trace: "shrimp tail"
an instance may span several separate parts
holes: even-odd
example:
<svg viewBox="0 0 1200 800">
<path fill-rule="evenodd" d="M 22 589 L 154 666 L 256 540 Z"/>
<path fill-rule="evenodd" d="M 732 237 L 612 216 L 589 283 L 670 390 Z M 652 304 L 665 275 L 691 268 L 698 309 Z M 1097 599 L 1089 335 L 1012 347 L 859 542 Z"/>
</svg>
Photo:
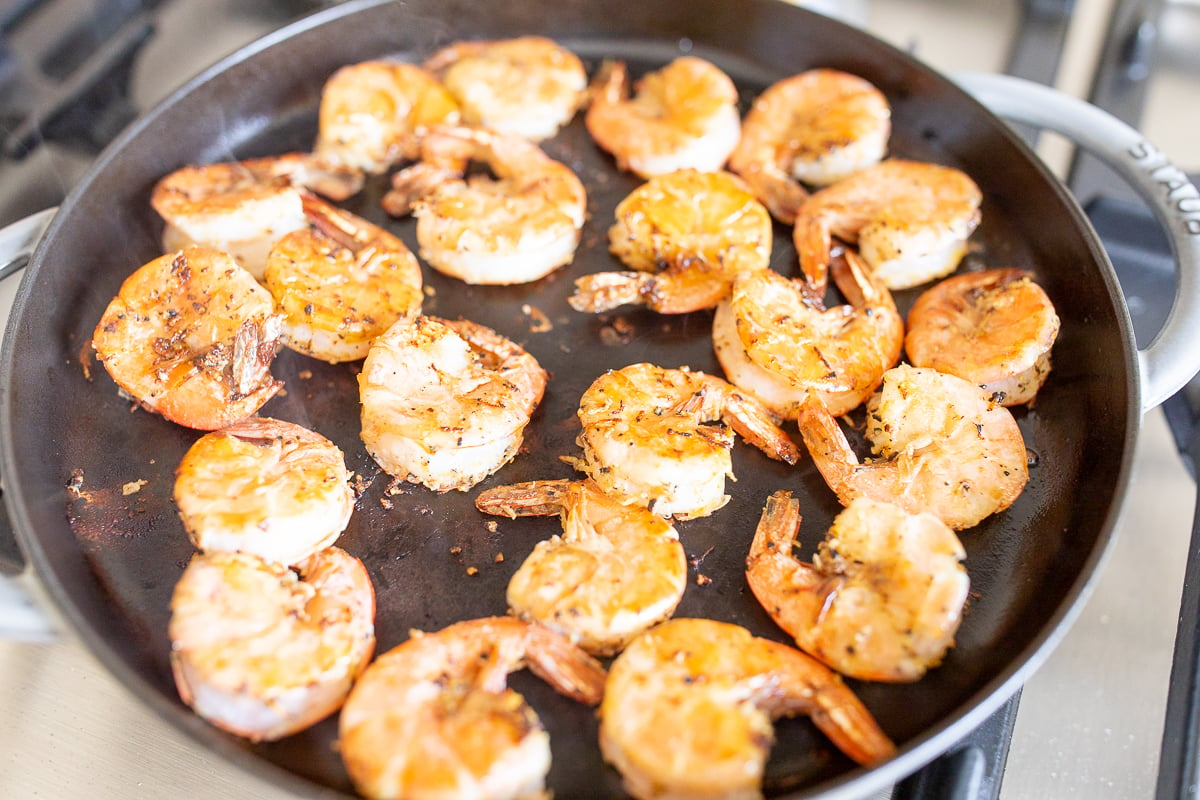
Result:
<svg viewBox="0 0 1200 800">
<path fill-rule="evenodd" d="M 538 624 L 530 623 L 528 641 L 526 647 L 526 658 L 530 670 L 549 684 L 558 692 L 574 700 L 594 706 L 602 700 L 607 673 L 601 663 L 563 636 Z"/>
<path fill-rule="evenodd" d="M 739 173 L 751 188 L 755 195 L 776 220 L 786 225 L 794 224 L 800 207 L 809 196 L 808 191 L 799 183 L 773 165 L 764 165 L 755 163 L 742 168 Z"/>
<path fill-rule="evenodd" d="M 844 504 L 854 497 L 853 475 L 861 465 L 843 430 L 833 416 L 818 398 L 810 397 L 799 407 L 798 426 L 805 446 L 816 465 L 830 487 Z"/>
<path fill-rule="evenodd" d="M 730 391 L 726 397 L 722 419 L 740 435 L 772 459 L 791 464 L 796 464 L 800 456 L 799 448 L 779 426 L 772 413 L 759 403 L 735 391 Z"/>
<path fill-rule="evenodd" d="M 560 513 L 572 481 L 567 479 L 531 481 L 494 487 L 479 493 L 474 504 L 478 510 L 484 513 L 512 518 L 527 516 L 552 516 Z"/>
<path fill-rule="evenodd" d="M 639 304 L 645 302 L 646 288 L 653 283 L 655 277 L 647 273 L 632 271 L 613 271 L 586 275 L 576 280 L 574 293 L 567 300 L 573 309 L 585 313 L 600 313 L 612 310 L 621 306 Z"/>
<path fill-rule="evenodd" d="M 419 162 L 394 174 L 392 180 L 392 187 L 384 196 L 381 203 L 386 213 L 394 217 L 401 217 L 412 213 L 419 201 L 433 193 L 441 185 L 447 181 L 461 177 L 461 173 L 458 169 L 435 165 L 425 162 Z"/>
</svg>

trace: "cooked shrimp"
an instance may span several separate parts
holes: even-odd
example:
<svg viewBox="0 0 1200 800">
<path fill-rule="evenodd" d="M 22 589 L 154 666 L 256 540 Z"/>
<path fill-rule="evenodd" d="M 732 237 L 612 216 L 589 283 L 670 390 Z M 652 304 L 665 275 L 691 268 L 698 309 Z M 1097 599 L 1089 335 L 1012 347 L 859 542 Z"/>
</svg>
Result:
<svg viewBox="0 0 1200 800">
<path fill-rule="evenodd" d="M 718 307 L 713 324 L 714 349 L 727 378 L 742 390 L 758 398 L 776 414 L 794 420 L 805 397 L 817 395 L 833 415 L 842 415 L 861 404 L 878 386 L 885 371 L 899 362 L 905 328 L 890 294 L 850 252 L 833 266 L 835 279 L 850 303 L 827 309 L 806 297 L 802 285 L 768 270 L 739 276 L 729 300 Z"/>
<path fill-rule="evenodd" d="M 795 219 L 794 239 L 804 274 L 818 297 L 823 291 L 833 236 L 858 245 L 859 252 L 884 285 L 891 289 L 910 288 L 953 272 L 966 250 L 966 242 L 980 221 L 981 191 L 971 178 L 957 169 L 928 163 L 891 159 L 862 170 L 812 195 L 800 208 Z"/>
<path fill-rule="evenodd" d="M 384 197 L 384 209 L 396 216 L 412 211 L 417 217 L 417 237 L 422 258 L 439 271 L 472 284 L 514 284 L 535 281 L 573 259 L 586 213 L 586 191 L 571 169 L 549 158 L 538 146 L 522 138 L 477 128 L 440 128 L 424 137 L 421 162 L 394 175 L 392 191 Z M 463 178 L 470 161 L 485 161 L 497 178 L 481 176 Z"/>
<path fill-rule="evenodd" d="M 161 179 L 152 190 L 151 204 L 166 223 L 163 234 L 164 250 L 170 252 L 192 245 L 206 246 L 231 254 L 257 279 L 261 279 L 270 248 L 284 235 L 307 225 L 301 198 L 301 186 L 336 200 L 350 196 L 361 188 L 363 175 L 355 170 L 337 167 L 309 154 L 291 153 L 280 156 L 181 168 Z"/>
<path fill-rule="evenodd" d="M 581 60 L 573 53 L 547 38 L 535 35 L 503 40 L 458 42 L 441 49 L 432 55 L 424 66 L 437 75 L 462 108 L 463 122 L 536 141 L 550 138 L 573 117 L 584 99 L 587 86 L 587 75 Z"/>
<path fill-rule="evenodd" d="M 593 481 L 545 480 L 492 488 L 480 494 L 475 505 L 483 512 L 511 516 L 560 515 L 564 534 L 540 542 L 510 580 L 506 594 L 510 610 L 520 618 L 536 621 L 566 636 L 592 654 L 610 655 L 623 647 L 631 638 L 673 614 L 684 592 L 687 578 L 687 559 L 675 528 L 660 516 L 644 508 L 624 504 L 604 493 Z"/>
<path fill-rule="evenodd" d="M 252 418 L 202 436 L 187 450 L 176 471 L 174 498 L 185 527 L 194 545 L 204 551 L 231 551 L 252 553 L 270 561 L 291 565 L 331 545 L 346 527 L 353 511 L 354 497 L 342 451 L 324 436 L 293 423 L 267 418 Z"/>
<path fill-rule="evenodd" d="M 1027 271 L 1016 269 L 996 269 L 949 277 L 920 295 L 909 313 L 909 329 L 904 345 L 912 365 L 933 368 L 979 384 L 994 401 L 1007 407 L 1031 402 L 1051 371 L 1050 353 L 1061 324 L 1052 301 Z"/>
<path fill-rule="evenodd" d="M 548 376 L 533 357 L 516 344 L 487 327 L 468 321 L 419 316 L 400 320 L 373 342 L 359 377 L 362 418 L 361 437 L 368 451 L 388 474 L 440 491 L 468 489 L 513 459 L 522 441 L 524 430 L 543 393 Z"/>
<path fill-rule="evenodd" d="M 333 364 L 364 358 L 372 341 L 401 317 L 419 312 L 423 298 L 421 268 L 416 258 L 400 239 L 366 220 L 308 195 L 304 196 L 304 208 L 312 225 L 283 237 L 271 251 L 263 280 L 284 318 L 285 344 L 294 350 Z"/>
<path fill-rule="evenodd" d="M 741 132 L 737 90 L 730 78 L 711 62 L 686 55 L 676 59 L 657 71 L 647 74 L 636 84 L 634 97 L 630 98 L 627 68 L 623 62 L 605 62 L 593 84 L 593 95 L 585 116 L 586 127 L 598 145 L 613 155 L 619 167 L 646 178 L 688 168 L 711 172 L 721 169 L 738 142 Z"/>
<path fill-rule="evenodd" d="M 896 504 L 913 514 L 928 510 L 956 530 L 972 527 L 989 515 L 1005 510 L 1020 494 L 1028 480 L 1027 454 L 1021 431 L 1009 410 L 992 403 L 982 389 L 966 380 L 932 370 L 900 365 L 885 373 L 880 390 L 868 400 L 865 433 L 879 459 L 861 463 L 835 418 L 814 397 L 803 404 L 798 422 L 803 439 L 820 472 L 844 506 L 860 496 Z"/>
<path fill-rule="evenodd" d="M 685 313 L 714 306 L 728 294 L 736 274 L 767 269 L 773 241 L 773 225 L 769 214 L 740 179 L 728 173 L 686 169 L 650 179 L 627 196 L 616 208 L 616 222 L 609 230 L 610 251 L 636 272 L 600 272 L 577 279 L 575 293 L 567 300 L 577 311 L 604 312 L 625 304 L 643 304 L 660 313 Z"/>
<path fill-rule="evenodd" d="M 809 194 L 800 183 L 819 186 L 829 185 L 883 159 L 891 132 L 890 107 L 886 98 L 873 84 L 858 76 L 832 69 L 813 69 L 776 82 L 756 98 L 743 122 L 742 136 L 729 161 L 729 168 L 743 177 L 776 218 L 791 225 L 799 207 Z"/>
<path fill-rule="evenodd" d="M 98 358 L 115 382 L 145 408 L 183 426 L 205 430 L 218 429 L 252 415 L 281 388 L 282 383 L 273 379 L 269 370 L 279 347 L 281 317 L 275 314 L 271 296 L 230 256 L 207 248 L 193 247 L 152 260 L 127 278 L 99 321 L 91 340 Z"/>
<path fill-rule="evenodd" d="M 362 675 L 341 712 L 339 751 L 356 790 L 367 798 L 452 799 L 492 800 L 545 797 L 544 782 L 551 760 L 549 737 L 533 709 L 506 684 L 508 674 L 527 667 L 566 697 L 591 705 L 600 702 L 606 674 L 600 664 L 562 637 L 541 626 L 502 616 L 459 622 L 432 634 L 413 631 L 408 640 L 379 657 Z"/>
<path fill-rule="evenodd" d="M 901 682 L 918 681 L 928 669 L 939 664 L 955 639 L 970 581 L 962 562 L 966 553 L 956 534 L 936 516 L 928 513 L 910 514 L 897 506 L 863 497 L 855 499 L 837 517 L 809 564 L 800 561 L 791 553 L 801 520 L 798 501 L 782 490 L 767 500 L 747 560 L 746 576 L 753 593 L 779 626 L 795 639 L 800 648 L 842 674 L 863 680 Z"/>
<path fill-rule="evenodd" d="M 218 727 L 254 741 L 276 740 L 311 726 L 337 710 L 374 653 L 375 596 L 367 571 L 359 560 L 332 546 L 290 567 L 246 553 L 210 552 L 194 556 L 174 589 L 169 627 L 172 669 L 180 697 L 202 717 Z"/>
<path fill-rule="evenodd" d="M 726 476 L 732 477 L 732 433 L 726 424 L 773 459 L 794 463 L 799 455 L 796 446 L 764 407 L 720 378 L 686 368 L 668 369 L 642 362 L 606 373 L 594 381 L 581 398 L 578 416 L 583 428 L 577 440 L 583 449 L 583 459 L 576 464 L 604 490 L 626 501 L 646 505 L 663 517 L 691 518 L 709 515 L 729 501 L 724 492 Z"/>
<path fill-rule="evenodd" d="M 740 626 L 714 620 L 677 618 L 657 626 L 633 641 L 613 662 L 600 708 L 600 744 L 603 757 L 621 773 L 626 791 L 640 800 L 659 798 L 698 800 L 702 798 L 760 798 L 764 766 L 774 739 L 773 718 L 806 715 L 845 754 L 860 764 L 873 764 L 891 757 L 895 748 L 859 699 L 835 673 L 802 652 L 776 642 L 754 636 Z"/>
<path fill-rule="evenodd" d="M 428 71 L 414 64 L 391 61 L 374 60 L 341 67 L 329 78 L 322 90 L 318 120 L 318 134 L 314 147 L 315 154 L 331 162 L 372 174 L 382 174 L 395 164 L 418 157 L 420 139 L 429 127 L 440 124 L 456 124 L 461 117 L 455 98 Z"/>
</svg>

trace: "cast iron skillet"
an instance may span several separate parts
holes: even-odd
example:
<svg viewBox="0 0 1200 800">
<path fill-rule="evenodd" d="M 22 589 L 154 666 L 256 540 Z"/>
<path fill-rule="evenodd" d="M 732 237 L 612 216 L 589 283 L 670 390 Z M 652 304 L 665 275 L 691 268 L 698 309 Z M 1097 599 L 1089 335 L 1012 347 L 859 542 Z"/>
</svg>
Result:
<svg viewBox="0 0 1200 800">
<path fill-rule="evenodd" d="M 139 697 L 215 751 L 304 796 L 339 796 L 352 790 L 334 749 L 336 719 L 275 744 L 253 746 L 211 728 L 180 704 L 169 673 L 166 631 L 170 593 L 192 551 L 170 500 L 174 467 L 198 433 L 134 410 L 87 355 L 91 330 L 126 275 L 157 254 L 161 223 L 147 203 L 156 179 L 181 165 L 271 154 L 311 146 L 321 85 L 341 65 L 383 55 L 418 60 L 451 40 L 540 33 L 557 38 L 595 67 L 602 58 L 624 58 L 640 73 L 685 52 L 711 59 L 734 77 L 747 101 L 776 79 L 819 65 L 862 74 L 885 91 L 895 110 L 892 154 L 958 166 L 984 188 L 983 222 L 963 269 L 1008 265 L 1032 268 L 1064 320 L 1050 380 L 1034 407 L 1015 411 L 1029 448 L 1031 483 L 1012 509 L 963 534 L 973 591 L 955 650 L 919 684 L 897 686 L 851 683 L 901 749 L 895 760 L 872 769 L 855 768 L 802 719 L 781 722 L 765 789 L 788 797 L 855 796 L 899 779 L 950 746 L 1008 697 L 1063 633 L 1105 551 L 1123 495 L 1140 411 L 1134 341 L 1112 270 L 1076 204 L 1006 127 L 948 80 L 859 31 L 781 3 L 672 0 L 662 3 L 521 0 L 492 4 L 414 0 L 346 4 L 284 29 L 209 70 L 139 121 L 108 149 L 59 212 L 35 255 L 13 313 L 2 375 L 5 491 L 25 552 L 65 616 L 111 670 Z M 378 651 L 403 642 L 411 628 L 435 630 L 457 620 L 505 612 L 504 586 L 536 541 L 558 531 L 556 519 L 501 520 L 493 532 L 472 505 L 475 492 L 438 495 L 411 486 L 395 496 L 359 442 L 355 368 L 327 365 L 284 351 L 274 369 L 288 389 L 261 412 L 314 427 L 343 447 L 351 468 L 370 481 L 339 544 L 368 564 L 378 595 Z M 615 170 L 577 120 L 545 148 L 577 171 L 589 188 L 589 218 L 576 263 L 529 287 L 469 287 L 426 269 L 429 314 L 470 317 L 522 342 L 554 376 L 520 457 L 482 485 L 573 475 L 558 456 L 576 454 L 574 409 L 581 393 L 603 370 L 644 360 L 719 372 L 710 348 L 710 313 L 665 317 L 634 309 L 599 317 L 573 313 L 564 302 L 575 276 L 616 266 L 604 243 L 614 206 L 638 181 Z M 731 503 L 712 517 L 679 525 L 694 577 L 676 614 L 739 622 L 760 635 L 784 639 L 747 590 L 742 569 L 753 526 L 769 492 L 788 487 L 800 497 L 807 555 L 840 507 L 808 461 L 787 468 L 738 443 Z M 594 712 L 565 700 L 521 673 L 512 682 L 541 714 L 554 742 L 550 784 L 558 797 L 620 796 L 619 777 L 599 759 Z M 786 275 L 795 272 L 789 230 L 778 229 L 772 265 Z M 356 212 L 379 221 L 380 181 L 346 204 Z M 411 222 L 385 222 L 415 247 Z M 138 493 L 123 495 L 124 484 L 146 481 Z M 896 298 L 906 310 L 915 292 Z"/>
</svg>

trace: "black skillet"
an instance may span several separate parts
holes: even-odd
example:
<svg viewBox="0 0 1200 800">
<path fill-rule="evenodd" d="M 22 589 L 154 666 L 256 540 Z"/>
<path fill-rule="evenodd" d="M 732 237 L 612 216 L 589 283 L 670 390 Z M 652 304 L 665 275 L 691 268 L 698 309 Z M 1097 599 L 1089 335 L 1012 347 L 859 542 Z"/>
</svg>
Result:
<svg viewBox="0 0 1200 800">
<path fill-rule="evenodd" d="M 711 59 L 736 79 L 744 104 L 773 80 L 819 65 L 864 75 L 883 90 L 894 107 L 892 154 L 964 168 L 984 189 L 983 221 L 964 269 L 1011 264 L 1033 269 L 1064 319 L 1050 380 L 1034 407 L 1015 412 L 1031 452 L 1030 486 L 1012 508 L 963 534 L 973 591 L 956 647 L 942 666 L 916 685 L 852 684 L 900 749 L 896 759 L 872 769 L 857 768 L 827 743 L 807 720 L 781 721 L 765 790 L 790 797 L 856 797 L 897 780 L 949 747 L 1009 697 L 1061 636 L 1080 605 L 1110 539 L 1125 487 L 1142 408 L 1138 354 L 1113 272 L 1082 214 L 1060 185 L 1005 126 L 954 84 L 885 44 L 832 20 L 777 2 L 533 0 L 488 4 L 416 0 L 346 4 L 290 26 L 216 65 L 137 122 L 108 149 L 58 213 L 34 256 L 11 318 L 1 377 L 5 495 L 23 548 L 41 581 L 79 635 L 132 692 L 209 748 L 301 796 L 341 796 L 352 791 L 335 751 L 336 719 L 275 744 L 251 745 L 211 728 L 180 704 L 169 673 L 166 632 L 170 593 L 192 551 L 170 500 L 174 466 L 198 434 L 131 407 L 87 353 L 91 330 L 126 274 L 157 254 L 161 223 L 147 204 L 153 182 L 178 166 L 283 152 L 311 145 L 321 85 L 342 64 L 388 55 L 417 61 L 451 40 L 539 33 L 557 38 L 594 68 L 602 58 L 625 58 L 637 74 L 685 53 Z M 386 498 L 387 483 L 359 443 L 354 367 L 325 365 L 284 351 L 274 369 L 288 389 L 261 412 L 309 425 L 341 445 L 353 470 L 371 481 L 340 544 L 367 563 L 377 590 L 379 651 L 401 643 L 413 627 L 432 631 L 459 619 L 505 613 L 504 586 L 535 542 L 557 531 L 556 520 L 501 520 L 493 532 L 472 505 L 475 492 L 437 495 L 416 487 Z M 532 286 L 471 288 L 426 269 L 429 314 L 469 317 L 521 341 L 554 376 L 519 457 L 482 485 L 572 475 L 558 456 L 576 454 L 574 409 L 581 393 L 601 371 L 640 361 L 718 371 L 710 346 L 710 313 L 665 317 L 635 309 L 598 317 L 574 313 L 565 303 L 575 276 L 616 266 L 604 243 L 614 206 L 638 181 L 614 168 L 577 121 L 544 147 L 575 170 L 589 187 L 589 218 L 576 262 Z M 731 503 L 712 517 L 680 524 L 693 578 L 677 614 L 731 620 L 767 637 L 784 638 L 747 591 L 742 569 L 753 526 L 768 493 L 788 487 L 800 497 L 807 554 L 839 508 L 809 462 L 783 466 L 738 443 Z M 554 763 L 549 781 L 558 798 L 621 796 L 619 778 L 598 756 L 594 712 L 561 699 L 534 679 L 518 674 L 513 683 L 539 711 L 552 736 Z M 772 265 L 790 275 L 796 262 L 787 229 L 778 229 Z M 345 205 L 380 222 L 378 181 Z M 384 223 L 415 246 L 411 222 Z M 123 495 L 124 484 L 146 481 L 138 493 Z M 906 310 L 915 292 L 896 298 Z"/>
</svg>

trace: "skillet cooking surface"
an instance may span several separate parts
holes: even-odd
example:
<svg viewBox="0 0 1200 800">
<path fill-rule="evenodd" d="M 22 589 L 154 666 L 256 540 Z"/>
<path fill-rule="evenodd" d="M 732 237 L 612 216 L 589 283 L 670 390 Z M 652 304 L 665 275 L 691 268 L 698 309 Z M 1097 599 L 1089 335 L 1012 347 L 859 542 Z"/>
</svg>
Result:
<svg viewBox="0 0 1200 800">
<path fill-rule="evenodd" d="M 1029 487 L 1011 509 L 962 534 L 973 589 L 955 650 L 920 683 L 896 686 L 849 681 L 901 749 L 901 757 L 866 782 L 894 781 L 950 745 L 1007 697 L 1058 636 L 1105 548 L 1124 486 L 1136 411 L 1131 409 L 1132 341 L 1109 268 L 1076 206 L 1009 132 L 949 83 L 886 45 L 825 18 L 777 3 L 672 2 L 640 9 L 594 2 L 496 4 L 487 8 L 431 2 L 342 7 L 269 38 L 204 75 L 122 136 L 63 207 L 36 256 L 16 307 L 5 358 L 4 473 L 26 551 L 63 610 L 109 667 L 156 708 L 216 750 L 295 789 L 352 791 L 333 746 L 337 717 L 276 744 L 250 745 L 211 728 L 179 703 L 170 674 L 166 631 L 171 590 L 193 552 L 171 502 L 174 467 L 199 434 L 128 406 L 102 368 L 81 362 L 93 327 L 125 276 L 157 254 L 161 223 L 147 202 L 154 180 L 181 165 L 273 154 L 311 146 L 321 84 L 337 66 L 383 55 L 418 61 L 452 39 L 545 33 L 580 54 L 592 73 L 602 58 L 624 58 L 637 75 L 687 52 L 715 61 L 736 80 L 745 106 L 772 81 L 817 65 L 843 68 L 873 80 L 893 104 L 892 155 L 935 161 L 965 169 L 984 189 L 983 221 L 963 269 L 1011 265 L 1033 268 L 1064 319 L 1050 380 L 1033 408 L 1015 411 L 1033 459 Z M 436 630 L 456 620 L 505 613 L 504 586 L 537 541 L 560 531 L 557 518 L 508 520 L 481 515 L 472 505 L 478 490 L 507 482 L 575 476 L 559 456 L 577 455 L 575 410 L 581 393 L 602 371 L 641 361 L 721 373 L 710 348 L 711 312 L 669 317 L 630 308 L 599 316 L 574 313 L 565 302 L 578 275 L 621 267 L 605 247 L 615 205 L 639 183 L 593 144 L 579 118 L 544 148 L 576 171 L 589 189 L 589 217 L 575 262 L 539 282 L 518 287 L 471 287 L 426 268 L 426 313 L 480 321 L 523 344 L 553 376 L 519 457 L 471 492 L 439 494 L 404 484 L 397 495 L 358 441 L 357 365 L 328 365 L 284 350 L 273 367 L 287 389 L 260 412 L 309 426 L 336 442 L 366 487 L 339 545 L 366 562 L 378 593 L 377 653 L 403 642 L 411 628 Z M 749 592 L 743 574 L 746 552 L 764 500 L 775 489 L 792 488 L 801 502 L 803 555 L 809 556 L 840 507 L 806 456 L 794 468 L 774 462 L 739 441 L 734 450 L 733 501 L 712 516 L 677 525 L 691 562 L 689 587 L 675 616 L 705 616 L 741 624 L 758 634 L 786 641 Z M 548 782 L 558 797 L 621 796 L 619 777 L 600 760 L 594 711 L 561 698 L 535 679 L 520 673 L 512 678 L 549 728 L 555 761 Z M 781 721 L 765 789 L 800 797 L 839 787 L 862 794 L 862 774 L 804 719 Z M 381 178 L 344 206 L 395 231 L 416 251 L 413 222 L 388 220 L 378 206 L 385 184 Z M 789 228 L 777 227 L 772 266 L 786 275 L 797 272 Z M 124 484 L 146 481 L 136 494 L 122 495 Z M 916 293 L 896 294 L 903 313 Z"/>
</svg>

